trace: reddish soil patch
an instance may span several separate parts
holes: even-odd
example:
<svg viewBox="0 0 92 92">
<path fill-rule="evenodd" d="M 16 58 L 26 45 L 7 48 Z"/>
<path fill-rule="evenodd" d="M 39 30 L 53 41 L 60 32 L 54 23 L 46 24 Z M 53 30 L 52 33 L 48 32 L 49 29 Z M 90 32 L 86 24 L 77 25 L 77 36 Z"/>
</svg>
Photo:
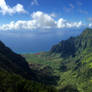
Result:
<svg viewBox="0 0 92 92">
<path fill-rule="evenodd" d="M 36 53 L 33 55 L 40 55 L 40 53 Z"/>
</svg>

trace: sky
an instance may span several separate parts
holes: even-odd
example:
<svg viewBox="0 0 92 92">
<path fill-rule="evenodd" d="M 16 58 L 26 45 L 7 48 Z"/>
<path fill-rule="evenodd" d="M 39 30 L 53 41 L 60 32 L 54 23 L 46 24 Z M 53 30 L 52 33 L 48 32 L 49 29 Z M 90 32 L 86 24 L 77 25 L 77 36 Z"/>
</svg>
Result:
<svg viewBox="0 0 92 92">
<path fill-rule="evenodd" d="M 2 40 L 7 46 L 11 47 L 14 51 L 19 52 L 24 50 L 24 52 L 31 51 L 31 50 L 35 52 L 44 50 L 48 50 L 54 44 L 63 39 L 66 39 L 71 36 L 75 36 L 80 34 L 84 28 L 88 27 L 92 28 L 92 0 L 0 0 L 0 40 Z M 26 46 L 23 46 L 23 44 L 26 44 Z M 28 44 L 30 43 L 30 45 Z M 38 46 L 38 50 L 37 48 Z M 14 45 L 15 44 L 17 45 Z M 43 44 L 45 45 L 42 45 Z M 29 45 L 29 48 L 28 46 Z M 25 47 L 27 48 L 24 48 Z"/>
</svg>

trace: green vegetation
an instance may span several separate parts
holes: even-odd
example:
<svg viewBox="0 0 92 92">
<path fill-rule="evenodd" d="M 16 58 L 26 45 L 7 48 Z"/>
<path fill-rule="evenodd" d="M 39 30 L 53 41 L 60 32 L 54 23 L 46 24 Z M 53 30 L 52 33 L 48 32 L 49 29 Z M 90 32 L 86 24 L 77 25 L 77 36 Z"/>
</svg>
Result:
<svg viewBox="0 0 92 92">
<path fill-rule="evenodd" d="M 56 86 L 58 89 L 62 89 L 62 91 L 60 90 L 60 92 L 74 92 L 78 92 L 79 89 L 79 92 L 92 92 L 92 29 L 86 29 L 80 36 L 76 37 L 71 37 L 70 39 L 62 41 L 58 44 L 52 47 L 50 51 L 45 53 L 35 54 L 29 54 L 23 55 L 26 59 L 28 62 L 31 68 L 32 68 L 40 70 L 44 70 L 44 72 L 45 72 L 49 71 L 50 73 L 48 73 L 57 76 L 59 76 L 59 80 L 57 80 L 57 84 Z M 68 85 L 72 85 L 74 89 L 75 91 L 69 91 L 72 87 L 71 87 Z M 43 68 L 47 66 L 51 68 L 46 71 L 47 68 Z M 67 91 L 67 88 L 69 87 L 68 91 Z M 50 71 L 51 69 L 54 71 Z M 34 67 L 31 66 L 34 65 Z M 77 89 L 77 90 L 75 89 L 76 87 Z"/>
<path fill-rule="evenodd" d="M 58 57 L 61 56 L 57 54 L 57 56 L 56 54 L 54 58 L 52 55 L 52 57 L 47 54 L 49 53 L 45 52 L 43 52 L 39 54 L 24 54 L 23 57 L 25 57 L 29 64 L 40 64 L 40 68 L 42 68 L 46 66 L 50 66 L 54 69 L 59 68 L 60 63 L 62 59 L 63 58 Z"/>
<path fill-rule="evenodd" d="M 51 67 L 47 66 L 39 70 L 40 69 L 36 70 L 38 69 L 35 70 L 30 68 L 29 67 L 27 63 L 23 57 L 13 52 L 8 48 L 1 42 L 0 43 L 0 92 L 58 92 L 58 90 L 54 87 L 56 86 L 53 86 L 58 84 L 56 83 L 58 80 L 59 79 L 58 76 L 53 75 L 53 69 Z M 69 86 L 65 92 L 67 92 L 67 90 L 74 90 L 72 89 Z M 63 89 L 61 89 L 60 92 L 62 92 Z"/>
<path fill-rule="evenodd" d="M 12 74 L 8 72 L 0 70 L 0 92 L 57 92 L 55 88 L 50 86 L 47 86 L 43 84 L 30 80 L 27 80 L 20 76 L 12 73 Z"/>
<path fill-rule="evenodd" d="M 51 85 L 47 85 L 52 83 L 52 80 L 54 80 L 54 77 L 52 76 L 47 76 L 45 77 L 44 73 L 42 76 L 39 71 L 35 71 L 29 68 L 29 67 L 27 63 L 23 57 L 13 52 L 1 42 L 0 43 L 0 92 L 57 92 L 55 88 Z M 54 81 L 53 82 L 54 84 Z"/>
<path fill-rule="evenodd" d="M 70 39 L 62 41 L 58 44 L 52 47 L 50 51 L 49 52 L 45 52 L 33 54 L 29 54 L 19 55 L 13 52 L 8 48 L 1 42 L 0 43 L 0 92 L 92 92 L 92 29 L 86 29 L 80 36 L 76 37 L 71 37 Z M 27 64 L 28 61 L 29 65 Z"/>
</svg>

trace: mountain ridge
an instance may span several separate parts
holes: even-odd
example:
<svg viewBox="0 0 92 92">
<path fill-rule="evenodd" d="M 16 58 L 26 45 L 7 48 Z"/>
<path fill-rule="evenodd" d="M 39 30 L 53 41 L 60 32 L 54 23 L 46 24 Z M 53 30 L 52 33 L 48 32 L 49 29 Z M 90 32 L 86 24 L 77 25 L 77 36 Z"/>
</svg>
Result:
<svg viewBox="0 0 92 92">
<path fill-rule="evenodd" d="M 38 71 L 35 71 L 30 68 L 29 67 L 28 63 L 26 62 L 25 58 L 20 55 L 15 53 L 10 49 L 7 47 L 0 41 L 0 92 L 21 92 L 19 91 L 26 92 L 38 92 L 36 91 L 41 92 L 57 92 L 56 88 L 52 85 L 53 81 L 52 81 L 54 77 L 53 76 L 49 76 L 41 75 L 42 74 Z"/>
<path fill-rule="evenodd" d="M 72 37 L 67 40 L 63 41 L 62 41 L 54 47 L 53 46 L 49 53 L 52 55 L 55 55 L 60 54 L 60 56 L 63 60 L 61 62 L 59 72 L 60 70 L 60 75 L 61 77 L 59 83 L 60 83 L 59 86 L 63 86 L 63 83 L 67 83 L 64 85 L 70 85 L 68 84 L 76 85 L 76 86 L 79 91 L 80 92 L 91 92 L 92 90 L 91 85 L 92 87 L 92 82 L 91 84 L 92 78 L 92 29 L 87 28 L 87 29 L 84 30 L 80 35 L 76 37 Z M 60 52 L 57 52 L 58 51 Z"/>
<path fill-rule="evenodd" d="M 52 47 L 49 52 L 40 53 L 39 55 L 34 55 L 36 54 L 32 55 L 25 55 L 26 60 L 28 60 L 29 64 L 42 64 L 43 70 L 43 71 L 45 70 L 46 72 L 46 67 L 44 70 L 44 66 L 48 65 L 49 66 L 50 66 L 52 70 L 53 68 L 53 73 L 54 75 L 58 75 L 59 77 L 59 81 L 58 79 L 56 87 L 60 89 L 60 88 L 63 89 L 64 87 L 64 91 L 62 92 L 72 92 L 72 91 L 65 91 L 65 88 L 69 87 L 69 85 L 73 86 L 75 89 L 76 87 L 79 92 L 91 92 L 92 90 L 92 29 L 86 28 L 88 29 L 85 29 L 79 36 L 73 37 L 68 38 L 70 39 L 64 40 L 53 46 Z M 73 92 L 76 92 L 74 90 Z M 32 62 L 31 60 L 32 58 Z M 49 70 L 48 68 L 47 70 Z M 36 61 L 37 60 L 39 61 Z"/>
<path fill-rule="evenodd" d="M 71 56 L 75 56 L 77 52 L 78 53 L 83 52 L 81 51 L 87 48 L 91 48 L 89 47 L 92 46 L 91 42 L 89 41 L 91 40 L 92 36 L 92 29 L 87 28 L 87 29 L 84 30 L 83 33 L 76 37 L 71 37 L 67 40 L 62 40 L 64 41 L 59 42 L 59 44 L 55 45 L 51 48 L 49 52 L 50 52 L 50 54 L 56 53 L 60 53 L 62 57 L 67 57 L 68 55 Z M 87 42 L 88 40 L 89 42 L 90 43 Z M 89 39 L 90 37 L 90 40 Z"/>
</svg>

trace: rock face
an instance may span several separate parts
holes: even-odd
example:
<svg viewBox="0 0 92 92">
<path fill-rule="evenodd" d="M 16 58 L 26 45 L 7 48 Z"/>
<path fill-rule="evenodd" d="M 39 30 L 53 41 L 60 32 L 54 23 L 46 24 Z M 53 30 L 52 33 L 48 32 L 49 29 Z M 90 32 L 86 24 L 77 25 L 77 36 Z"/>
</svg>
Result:
<svg viewBox="0 0 92 92">
<path fill-rule="evenodd" d="M 73 85 L 77 85 L 77 88 L 81 90 L 78 90 L 81 92 L 91 92 L 92 90 L 91 77 L 92 79 L 92 29 L 85 29 L 83 33 L 79 36 L 75 37 L 71 37 L 70 39 L 62 41 L 58 44 L 52 47 L 49 53 L 52 56 L 59 56 L 59 58 L 62 58 L 61 65 L 60 63 L 60 68 L 59 70 L 61 74 L 59 74 L 63 77 L 60 78 L 60 82 L 63 86 L 64 83 L 68 85 L 68 84 L 71 85 L 71 84 Z M 69 92 L 78 92 L 77 90 L 73 89 L 75 90 L 71 91 L 71 88 L 69 87 L 68 86 L 66 87 L 59 92 L 67 92 L 68 87 L 69 89 Z"/>
<path fill-rule="evenodd" d="M 62 54 L 60 55 L 63 57 L 74 56 L 81 53 L 83 50 L 90 48 L 92 48 L 92 29 L 85 29 L 84 31 L 80 36 L 76 37 L 71 37 L 70 39 L 61 41 L 59 44 L 53 46 L 50 51 L 51 54 L 56 53 Z"/>
</svg>

